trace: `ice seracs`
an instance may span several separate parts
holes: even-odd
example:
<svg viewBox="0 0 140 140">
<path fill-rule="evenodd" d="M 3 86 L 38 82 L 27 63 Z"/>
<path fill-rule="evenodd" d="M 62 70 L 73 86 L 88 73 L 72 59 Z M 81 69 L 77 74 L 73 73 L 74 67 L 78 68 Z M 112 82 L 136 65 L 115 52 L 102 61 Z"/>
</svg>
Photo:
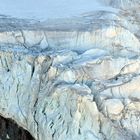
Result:
<svg viewBox="0 0 140 140">
<path fill-rule="evenodd" d="M 93 12 L 81 16 L 68 19 L 60 19 L 43 22 L 30 21 L 6 17 L 1 18 L 0 27 L 1 25 L 0 34 L 0 114 L 6 118 L 12 118 L 21 126 L 28 130 L 36 140 L 105 140 L 135 140 L 140 139 L 139 135 L 140 131 L 139 126 L 140 96 L 140 72 L 139 55 L 140 51 L 139 32 L 139 16 L 131 9 L 129 12 L 124 10 L 119 12 L 99 11 Z M 136 21 L 128 20 L 133 18 L 136 17 Z M 125 16 L 126 13 L 130 16 Z"/>
</svg>

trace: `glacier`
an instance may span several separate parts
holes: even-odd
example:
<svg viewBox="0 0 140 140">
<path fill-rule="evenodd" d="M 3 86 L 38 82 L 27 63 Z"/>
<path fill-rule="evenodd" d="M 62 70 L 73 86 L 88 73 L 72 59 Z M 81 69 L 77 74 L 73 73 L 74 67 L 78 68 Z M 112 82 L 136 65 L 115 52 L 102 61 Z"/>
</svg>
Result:
<svg viewBox="0 0 140 140">
<path fill-rule="evenodd" d="M 22 18 L 18 16 L 13 17 L 14 12 L 12 16 L 0 15 L 0 104 L 0 114 L 5 118 L 9 118 L 15 121 L 20 126 L 27 130 L 36 140 L 140 140 L 140 134 L 140 75 L 140 19 L 139 8 L 140 4 L 138 0 L 101 0 L 96 3 L 97 9 L 85 11 L 81 12 L 76 16 L 66 13 L 69 17 L 65 15 L 51 18 L 43 17 L 40 22 L 37 17 L 32 19 L 26 18 L 26 13 Z"/>
</svg>

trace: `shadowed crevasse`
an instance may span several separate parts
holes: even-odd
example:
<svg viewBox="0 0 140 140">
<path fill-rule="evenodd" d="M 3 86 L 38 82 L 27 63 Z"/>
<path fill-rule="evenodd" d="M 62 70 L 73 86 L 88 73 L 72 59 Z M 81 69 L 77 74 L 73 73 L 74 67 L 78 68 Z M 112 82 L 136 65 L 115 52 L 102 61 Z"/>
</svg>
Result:
<svg viewBox="0 0 140 140">
<path fill-rule="evenodd" d="M 0 140 L 34 140 L 34 138 L 28 133 L 30 132 L 28 132 L 24 129 L 18 126 L 14 121 L 10 119 L 6 119 L 0 116 Z"/>
</svg>

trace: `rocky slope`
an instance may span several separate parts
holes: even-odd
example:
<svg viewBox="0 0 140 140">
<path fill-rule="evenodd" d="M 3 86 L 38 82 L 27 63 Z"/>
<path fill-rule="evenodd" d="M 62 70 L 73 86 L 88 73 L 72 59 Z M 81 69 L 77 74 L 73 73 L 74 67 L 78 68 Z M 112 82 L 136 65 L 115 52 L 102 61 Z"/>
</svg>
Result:
<svg viewBox="0 0 140 140">
<path fill-rule="evenodd" d="M 31 21 L 1 16 L 0 23 L 0 110 L 0 114 L 6 118 L 11 118 L 16 121 L 19 125 L 29 131 L 32 136 L 38 140 L 136 140 L 140 139 L 140 120 L 139 116 L 140 110 L 140 59 L 139 55 L 140 51 L 140 15 L 133 7 L 129 10 L 123 10 L 114 12 L 102 11 L 93 12 L 84 14 L 79 17 L 68 19 L 51 20 L 44 22 Z"/>
<path fill-rule="evenodd" d="M 4 118 L 0 116 L 0 140 L 16 140 L 14 139 L 19 140 L 34 140 L 34 138 L 26 131 L 22 128 L 17 125 L 13 120 L 7 119 Z"/>
</svg>

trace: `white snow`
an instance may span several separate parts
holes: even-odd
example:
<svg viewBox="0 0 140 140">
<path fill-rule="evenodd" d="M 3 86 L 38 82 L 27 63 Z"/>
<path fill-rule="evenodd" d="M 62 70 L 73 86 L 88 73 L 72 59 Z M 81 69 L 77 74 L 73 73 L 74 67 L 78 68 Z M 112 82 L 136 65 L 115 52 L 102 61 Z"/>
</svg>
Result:
<svg viewBox="0 0 140 140">
<path fill-rule="evenodd" d="M 63 18 L 67 17 L 76 16 L 86 12 L 95 11 L 100 9 L 109 10 L 109 8 L 105 7 L 101 2 L 100 4 L 99 0 L 58 0 L 21 0 L 0 0 L 0 14 L 4 15 L 8 15 L 16 17 L 25 18 L 36 18 L 42 20 L 40 19 L 58 18 Z"/>
</svg>

